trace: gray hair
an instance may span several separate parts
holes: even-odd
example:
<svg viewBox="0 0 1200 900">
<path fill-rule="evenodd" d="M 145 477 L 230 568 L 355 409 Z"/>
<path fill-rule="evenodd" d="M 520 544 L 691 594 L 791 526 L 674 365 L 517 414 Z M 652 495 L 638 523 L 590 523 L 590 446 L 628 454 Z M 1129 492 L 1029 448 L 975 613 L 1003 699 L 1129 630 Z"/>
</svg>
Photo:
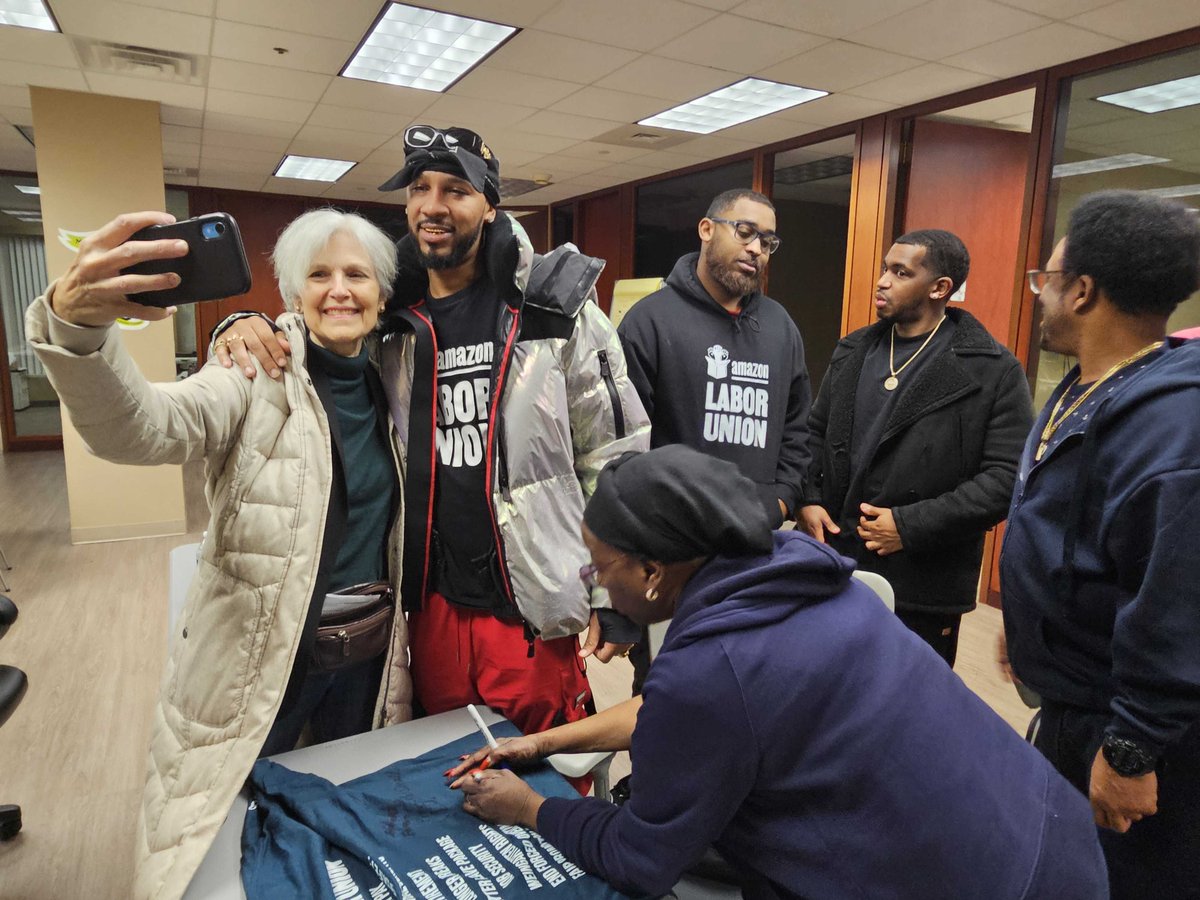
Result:
<svg viewBox="0 0 1200 900">
<path fill-rule="evenodd" d="M 329 208 L 308 211 L 295 219 L 282 232 L 272 253 L 272 260 L 279 289 L 288 309 L 295 311 L 306 279 L 308 266 L 337 233 L 345 233 L 357 240 L 368 256 L 380 286 L 381 298 L 385 301 L 391 297 L 397 269 L 396 247 L 391 238 L 378 227 L 360 215 Z"/>
</svg>

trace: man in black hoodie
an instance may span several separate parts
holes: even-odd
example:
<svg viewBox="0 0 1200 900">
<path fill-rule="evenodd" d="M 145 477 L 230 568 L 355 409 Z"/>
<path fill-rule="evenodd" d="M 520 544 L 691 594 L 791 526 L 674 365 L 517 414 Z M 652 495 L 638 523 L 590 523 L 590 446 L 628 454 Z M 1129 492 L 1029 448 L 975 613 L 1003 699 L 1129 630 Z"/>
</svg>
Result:
<svg viewBox="0 0 1200 900">
<path fill-rule="evenodd" d="M 774 206 L 766 196 L 748 189 L 731 189 L 716 196 L 697 226 L 702 248 L 679 259 L 662 288 L 635 304 L 618 327 L 630 378 L 651 420 L 651 447 L 680 444 L 733 463 L 754 483 L 773 528 L 792 517 L 802 497 L 804 473 L 809 463 L 807 424 L 812 398 L 802 338 L 793 320 L 780 304 L 761 293 L 761 279 L 771 254 L 779 249 Z M 634 693 L 639 693 L 650 663 L 646 635 L 630 654 L 635 668 Z"/>
<path fill-rule="evenodd" d="M 774 207 L 764 195 L 744 188 L 718 194 L 697 226 L 702 248 L 678 260 L 664 287 L 635 304 L 617 329 L 625 352 L 630 377 L 650 417 L 652 447 L 678 443 L 733 463 L 755 483 L 773 528 L 792 516 L 802 496 L 802 480 L 809 461 L 806 422 L 812 398 L 800 332 L 784 308 L 759 290 L 769 256 L 779 248 Z"/>
</svg>

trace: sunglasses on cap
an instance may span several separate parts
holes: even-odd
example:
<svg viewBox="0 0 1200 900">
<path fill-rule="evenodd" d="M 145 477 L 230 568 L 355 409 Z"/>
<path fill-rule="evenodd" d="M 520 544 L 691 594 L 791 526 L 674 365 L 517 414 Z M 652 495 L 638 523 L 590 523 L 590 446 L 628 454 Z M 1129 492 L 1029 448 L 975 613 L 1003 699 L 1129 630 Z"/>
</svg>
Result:
<svg viewBox="0 0 1200 900">
<path fill-rule="evenodd" d="M 477 134 L 467 129 L 453 127 L 446 130 L 424 125 L 413 125 L 404 132 L 404 144 L 406 154 L 415 150 L 425 149 L 430 150 L 444 149 L 452 152 L 461 147 L 473 154 L 487 158 L 482 138 Z"/>
</svg>

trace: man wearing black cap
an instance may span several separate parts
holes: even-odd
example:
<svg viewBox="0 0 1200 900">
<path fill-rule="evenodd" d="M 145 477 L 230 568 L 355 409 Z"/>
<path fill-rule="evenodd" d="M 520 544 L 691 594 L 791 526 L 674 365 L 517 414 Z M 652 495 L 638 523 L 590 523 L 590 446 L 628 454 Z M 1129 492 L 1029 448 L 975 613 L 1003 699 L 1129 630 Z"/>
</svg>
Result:
<svg viewBox="0 0 1200 900">
<path fill-rule="evenodd" d="M 408 614 L 416 701 L 427 714 L 487 702 L 528 733 L 582 717 L 590 698 L 581 655 L 607 660 L 637 637 L 637 629 L 608 609 L 606 593 L 587 589 L 577 575 L 589 557 L 579 535 L 583 507 L 604 464 L 627 450 L 646 449 L 650 427 L 627 373 L 614 328 L 596 305 L 594 284 L 604 264 L 565 247 L 538 258 L 517 221 L 495 209 L 500 201 L 499 161 L 481 137 L 468 129 L 413 125 L 405 131 L 406 164 L 381 190 L 407 189 L 408 234 L 398 244 L 399 265 L 393 300 L 382 322 L 378 359 L 398 439 L 406 454 L 403 601 Z M 267 371 L 283 356 L 278 342 L 261 320 L 253 317 L 230 326 L 262 340 Z M 587 627 L 588 641 L 580 652 L 575 636 Z"/>
</svg>

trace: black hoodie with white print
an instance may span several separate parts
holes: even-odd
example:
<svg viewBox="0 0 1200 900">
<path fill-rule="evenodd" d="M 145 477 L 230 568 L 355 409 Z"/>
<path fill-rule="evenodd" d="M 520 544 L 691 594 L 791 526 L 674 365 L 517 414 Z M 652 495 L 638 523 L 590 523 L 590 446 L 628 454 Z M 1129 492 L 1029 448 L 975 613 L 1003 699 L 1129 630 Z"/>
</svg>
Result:
<svg viewBox="0 0 1200 900">
<path fill-rule="evenodd" d="M 743 298 L 737 315 L 727 312 L 706 290 L 697 276 L 698 252 L 679 259 L 663 288 L 635 303 L 617 329 L 625 352 L 630 378 L 650 416 L 652 447 L 678 443 L 731 462 L 758 485 L 760 496 L 774 525 L 783 523 L 777 500 L 784 502 L 792 518 L 802 497 L 802 481 L 809 462 L 807 420 L 812 399 L 801 334 L 783 306 L 757 291 Z"/>
</svg>

